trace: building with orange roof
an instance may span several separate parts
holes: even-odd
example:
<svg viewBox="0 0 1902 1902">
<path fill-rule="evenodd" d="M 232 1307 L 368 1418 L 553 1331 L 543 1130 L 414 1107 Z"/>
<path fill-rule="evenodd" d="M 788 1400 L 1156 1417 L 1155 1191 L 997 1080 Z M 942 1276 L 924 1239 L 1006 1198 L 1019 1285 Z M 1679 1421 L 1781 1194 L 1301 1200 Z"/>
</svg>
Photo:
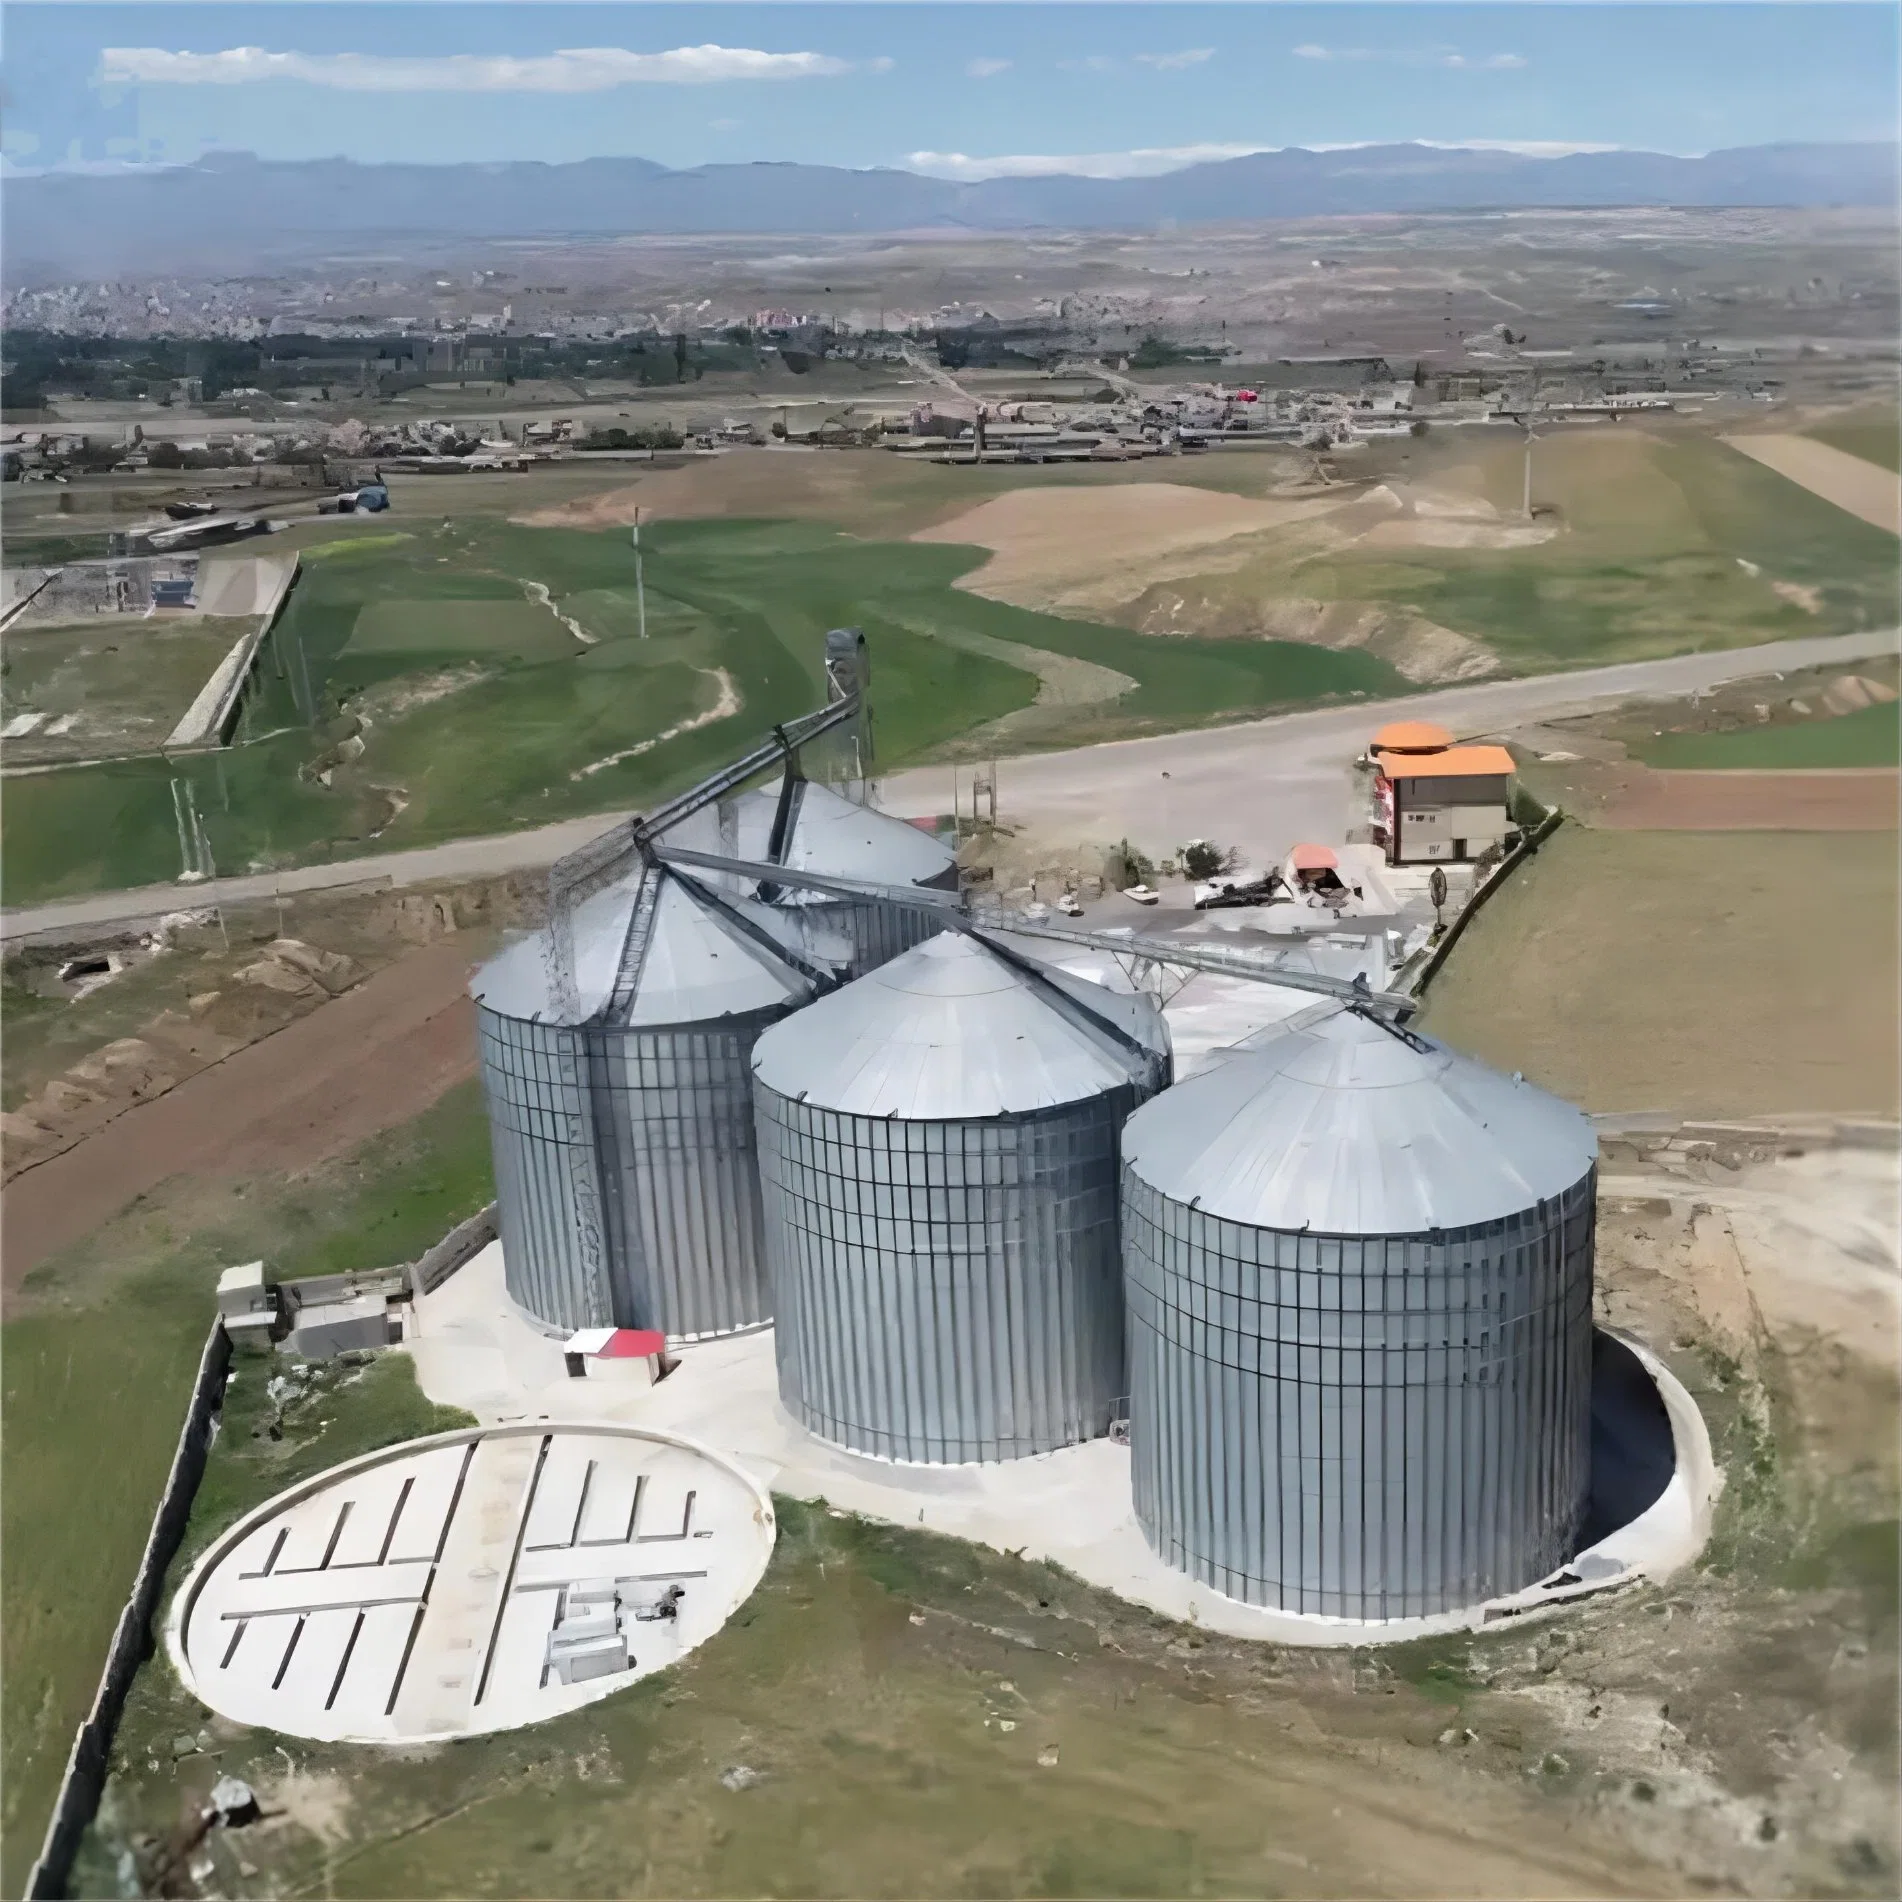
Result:
<svg viewBox="0 0 1902 1902">
<path fill-rule="evenodd" d="M 1376 769 L 1376 794 L 1389 864 L 1468 861 L 1501 844 L 1512 827 L 1510 807 L 1515 760 L 1502 745 L 1477 745 L 1418 752 L 1376 746 L 1372 755 Z"/>
<path fill-rule="evenodd" d="M 1376 733 L 1370 750 L 1376 754 L 1383 751 L 1405 754 L 1428 754 L 1442 751 L 1452 745 L 1453 735 L 1449 730 L 1436 724 L 1422 721 L 1397 721 L 1384 726 Z"/>
</svg>

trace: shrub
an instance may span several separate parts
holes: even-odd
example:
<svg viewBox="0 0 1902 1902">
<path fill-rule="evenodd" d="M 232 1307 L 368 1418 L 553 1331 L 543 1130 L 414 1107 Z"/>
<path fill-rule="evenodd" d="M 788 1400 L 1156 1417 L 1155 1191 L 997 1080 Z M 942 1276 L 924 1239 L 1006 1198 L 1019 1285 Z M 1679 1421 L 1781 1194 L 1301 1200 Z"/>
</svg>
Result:
<svg viewBox="0 0 1902 1902">
<path fill-rule="evenodd" d="M 1105 868 L 1107 881 L 1119 889 L 1125 889 L 1132 885 L 1144 883 L 1154 874 L 1154 863 L 1141 854 L 1125 837 L 1106 855 Z"/>
<path fill-rule="evenodd" d="M 1223 848 L 1198 838 L 1180 848 L 1178 856 L 1185 875 L 1196 879 L 1205 880 L 1234 870 L 1239 862 L 1239 853 L 1233 848 Z"/>
</svg>

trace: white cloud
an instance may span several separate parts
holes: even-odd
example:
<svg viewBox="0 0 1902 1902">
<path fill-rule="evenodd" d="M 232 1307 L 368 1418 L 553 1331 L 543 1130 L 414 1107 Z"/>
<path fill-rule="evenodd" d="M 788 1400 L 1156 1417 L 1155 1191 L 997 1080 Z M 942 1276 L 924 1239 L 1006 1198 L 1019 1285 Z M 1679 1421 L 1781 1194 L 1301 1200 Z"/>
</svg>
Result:
<svg viewBox="0 0 1902 1902">
<path fill-rule="evenodd" d="M 974 58 L 967 63 L 964 69 L 967 75 L 974 78 L 985 78 L 994 76 L 1010 69 L 1013 61 L 1003 58 Z"/>
<path fill-rule="evenodd" d="M 776 53 L 707 44 L 648 54 L 612 47 L 568 49 L 527 57 L 456 54 L 422 57 L 354 53 L 308 54 L 241 46 L 211 53 L 175 52 L 154 48 L 107 48 L 102 51 L 98 78 L 103 83 L 200 84 L 236 85 L 283 78 L 341 90 L 375 92 L 504 92 L 589 93 L 636 83 L 700 84 L 734 80 L 788 79 L 835 76 L 854 70 L 853 62 L 813 52 Z M 890 70 L 889 59 L 867 62 L 872 71 Z"/>
<path fill-rule="evenodd" d="M 1247 143 L 1207 143 L 1171 148 L 1140 148 L 1122 152 L 974 157 L 964 153 L 912 152 L 905 163 L 917 171 L 966 183 L 1005 177 L 1081 176 L 1103 180 L 1157 176 L 1191 166 L 1292 149 L 1330 153 L 1363 150 L 1374 144 L 1405 143 L 1442 151 L 1492 151 L 1532 158 L 1550 158 L 1622 150 L 1618 145 L 1577 141 L 1445 140 L 1418 139 L 1315 145 L 1299 149 Z"/>
<path fill-rule="evenodd" d="M 1103 55 L 1094 55 L 1058 61 L 1059 69 L 1073 72 L 1106 73 L 1114 69 L 1116 63 L 1113 58 Z"/>
<path fill-rule="evenodd" d="M 1145 53 L 1134 55 L 1137 63 L 1147 65 L 1158 71 L 1170 71 L 1187 69 L 1206 62 L 1213 57 L 1214 48 L 1194 48 L 1172 53 Z"/>
<path fill-rule="evenodd" d="M 1438 150 L 1496 151 L 1525 157 L 1548 158 L 1612 152 L 1627 149 L 1615 144 L 1573 141 L 1507 140 L 1472 139 L 1457 141 L 1423 140 L 1410 142 Z"/>
<path fill-rule="evenodd" d="M 1317 62 L 1376 62 L 1473 70 L 1515 70 L 1527 67 L 1530 62 L 1521 55 L 1505 52 L 1482 56 L 1468 56 L 1453 48 L 1386 49 L 1358 47 L 1332 48 L 1316 43 L 1303 43 L 1291 49 L 1294 57 Z"/>
<path fill-rule="evenodd" d="M 963 182 L 973 182 L 1002 177 L 1035 177 L 1067 175 L 1111 179 L 1155 176 L 1192 165 L 1234 159 L 1278 148 L 1254 144 L 1210 143 L 1168 148 L 1141 148 L 1122 152 L 1056 155 L 1016 155 L 981 158 L 958 153 L 913 152 L 906 161 L 915 170 Z"/>
</svg>

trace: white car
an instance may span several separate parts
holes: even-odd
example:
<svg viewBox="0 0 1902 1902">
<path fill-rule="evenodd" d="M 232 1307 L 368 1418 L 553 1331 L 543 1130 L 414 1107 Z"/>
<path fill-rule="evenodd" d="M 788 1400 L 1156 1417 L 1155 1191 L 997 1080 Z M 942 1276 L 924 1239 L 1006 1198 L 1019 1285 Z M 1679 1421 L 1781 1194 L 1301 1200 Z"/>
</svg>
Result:
<svg viewBox="0 0 1902 1902">
<path fill-rule="evenodd" d="M 1159 893 L 1142 884 L 1135 884 L 1124 889 L 1124 896 L 1142 905 L 1153 906 L 1159 902 Z"/>
</svg>

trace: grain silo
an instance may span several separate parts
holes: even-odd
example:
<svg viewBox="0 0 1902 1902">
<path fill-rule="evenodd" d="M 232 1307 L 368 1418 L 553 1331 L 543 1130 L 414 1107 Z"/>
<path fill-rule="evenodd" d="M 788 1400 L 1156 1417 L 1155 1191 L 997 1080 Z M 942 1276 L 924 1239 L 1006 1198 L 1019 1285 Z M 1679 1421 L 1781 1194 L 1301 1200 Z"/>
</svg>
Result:
<svg viewBox="0 0 1902 1902">
<path fill-rule="evenodd" d="M 706 1337 L 760 1324 L 771 1317 L 763 1250 L 749 1061 L 758 1032 L 816 994 L 809 966 L 779 941 L 788 925 L 766 907 L 728 897 L 651 863 L 580 903 L 572 912 L 573 1003 L 559 1003 L 551 981 L 548 932 L 536 932 L 503 951 L 475 977 L 481 1074 L 489 1111 L 508 1293 L 532 1318 L 556 1331 L 609 1324 L 658 1328 L 675 1338 Z"/>
<path fill-rule="evenodd" d="M 739 858 L 821 875 L 846 877 L 896 888 L 915 886 L 931 891 L 955 893 L 959 885 L 954 849 L 930 833 L 793 773 L 779 788 L 741 795 L 721 817 L 722 849 Z M 931 935 L 938 928 L 928 914 L 781 885 L 760 890 L 760 897 L 810 920 L 818 928 L 845 935 L 853 949 L 847 976 L 859 977 Z"/>
<path fill-rule="evenodd" d="M 1133 1485 L 1137 1517 L 1158 1556 L 1218 1591 L 1251 1604 L 1362 1621 L 1421 1616 L 1474 1605 L 1537 1582 L 1572 1556 L 1588 1496 L 1596 1143 L 1587 1119 L 1565 1103 L 1354 1007 L 1266 1031 L 1134 1114 L 1124 1134 L 1123 1239 L 1129 1319 Z"/>
<path fill-rule="evenodd" d="M 1117 1139 L 1126 1116 L 1169 1078 L 1168 1035 L 1152 998 L 1113 992 L 961 935 L 941 933 L 771 1028 L 753 1055 L 781 1396 L 795 1417 L 818 1437 L 860 1452 L 915 1463 L 993 1461 L 1044 1452 L 1104 1433 L 1125 1390 L 1122 1301 L 1116 1238 Z"/>
</svg>

